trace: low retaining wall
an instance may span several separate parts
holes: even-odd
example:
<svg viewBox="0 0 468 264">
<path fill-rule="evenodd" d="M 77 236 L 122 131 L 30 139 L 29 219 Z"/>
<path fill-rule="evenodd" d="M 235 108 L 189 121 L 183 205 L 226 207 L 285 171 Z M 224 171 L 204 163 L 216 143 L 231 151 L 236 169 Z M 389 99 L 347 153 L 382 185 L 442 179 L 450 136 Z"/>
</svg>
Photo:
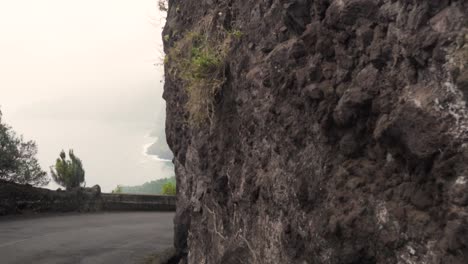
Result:
<svg viewBox="0 0 468 264">
<path fill-rule="evenodd" d="M 107 211 L 116 210 L 121 211 L 121 210 L 154 211 L 175 211 L 176 207 L 176 196 L 154 195 L 144 195 L 122 194 L 101 194 L 103 210 L 109 210 Z"/>
<path fill-rule="evenodd" d="M 100 192 L 99 186 L 88 188 L 80 188 L 70 191 L 56 191 L 8 182 L 0 180 L 0 215 L 6 215 L 27 213 L 58 212 L 87 212 L 110 211 L 127 211 L 131 210 L 140 211 L 175 211 L 176 197 L 174 196 L 132 195 L 128 194 L 104 194 Z"/>
</svg>

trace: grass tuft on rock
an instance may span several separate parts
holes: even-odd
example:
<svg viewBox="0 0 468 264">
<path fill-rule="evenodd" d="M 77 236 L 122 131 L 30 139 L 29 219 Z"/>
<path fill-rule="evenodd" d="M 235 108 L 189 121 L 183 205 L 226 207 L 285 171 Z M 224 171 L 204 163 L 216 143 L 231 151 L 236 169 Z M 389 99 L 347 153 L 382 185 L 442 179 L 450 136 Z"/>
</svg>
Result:
<svg viewBox="0 0 468 264">
<path fill-rule="evenodd" d="M 188 98 L 186 105 L 187 110 L 189 114 L 189 123 L 193 125 L 199 125 L 205 122 L 209 122 L 213 112 L 215 96 L 219 91 L 225 80 L 224 73 L 224 69 L 226 53 L 226 45 L 224 39 L 219 39 L 215 40 L 203 34 L 195 32 L 187 32 L 183 38 L 177 41 L 173 47 L 169 50 L 168 57 L 169 74 L 174 77 L 182 79 Z"/>
</svg>

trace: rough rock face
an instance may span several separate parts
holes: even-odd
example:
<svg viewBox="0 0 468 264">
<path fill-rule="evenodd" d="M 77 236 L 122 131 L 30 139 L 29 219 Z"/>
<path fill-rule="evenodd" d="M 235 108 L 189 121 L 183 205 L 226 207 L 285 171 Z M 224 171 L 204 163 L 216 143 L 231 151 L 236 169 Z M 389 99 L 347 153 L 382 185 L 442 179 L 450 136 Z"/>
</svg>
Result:
<svg viewBox="0 0 468 264">
<path fill-rule="evenodd" d="M 167 102 L 167 140 L 174 153 L 178 188 L 175 244 L 183 263 L 300 263 L 468 263 L 468 119 L 465 98 L 468 94 L 468 2 L 461 0 L 243 0 L 170 0 L 167 24 L 164 31 L 166 52 L 170 52 L 185 35 L 201 29 L 209 35 L 237 30 L 239 38 L 229 43 L 225 60 L 225 82 L 215 96 L 211 119 L 199 125 L 189 124 L 186 104 L 188 95 L 181 77 L 170 73 L 175 58 L 168 57 L 164 98 Z"/>
</svg>

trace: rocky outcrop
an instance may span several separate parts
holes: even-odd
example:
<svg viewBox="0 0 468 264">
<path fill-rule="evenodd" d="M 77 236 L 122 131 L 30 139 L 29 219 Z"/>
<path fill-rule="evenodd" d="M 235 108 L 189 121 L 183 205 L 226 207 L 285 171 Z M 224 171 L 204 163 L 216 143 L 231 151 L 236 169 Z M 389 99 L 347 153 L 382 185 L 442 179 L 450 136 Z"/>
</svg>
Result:
<svg viewBox="0 0 468 264">
<path fill-rule="evenodd" d="M 174 154 L 178 191 L 175 242 L 182 263 L 467 263 L 468 259 L 468 119 L 465 98 L 468 93 L 468 5 L 466 1 L 370 0 L 287 0 L 238 1 L 225 0 L 170 0 L 167 23 L 164 30 L 165 48 L 167 54 L 164 98 L 167 102 L 167 140 Z M 187 108 L 187 102 L 194 103 L 191 80 L 199 75 L 188 75 L 179 67 L 187 65 L 182 48 L 194 32 L 209 40 L 210 47 L 222 51 L 222 78 L 213 76 L 220 85 L 209 99 L 208 116 L 201 122 L 191 123 L 192 108 Z"/>
</svg>

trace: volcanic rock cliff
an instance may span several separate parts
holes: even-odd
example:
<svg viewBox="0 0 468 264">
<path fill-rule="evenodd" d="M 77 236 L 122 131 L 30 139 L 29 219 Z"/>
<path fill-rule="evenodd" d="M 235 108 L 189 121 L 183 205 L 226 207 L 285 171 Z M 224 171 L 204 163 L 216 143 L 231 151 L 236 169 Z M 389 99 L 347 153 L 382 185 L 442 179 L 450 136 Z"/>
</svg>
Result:
<svg viewBox="0 0 468 264">
<path fill-rule="evenodd" d="M 465 97 L 468 93 L 468 2 L 461 0 L 242 0 L 170 0 L 167 22 L 164 32 L 166 78 L 164 96 L 167 102 L 167 140 L 174 154 L 178 191 L 175 244 L 182 263 L 205 264 L 264 263 L 468 263 L 468 117 Z"/>
</svg>

